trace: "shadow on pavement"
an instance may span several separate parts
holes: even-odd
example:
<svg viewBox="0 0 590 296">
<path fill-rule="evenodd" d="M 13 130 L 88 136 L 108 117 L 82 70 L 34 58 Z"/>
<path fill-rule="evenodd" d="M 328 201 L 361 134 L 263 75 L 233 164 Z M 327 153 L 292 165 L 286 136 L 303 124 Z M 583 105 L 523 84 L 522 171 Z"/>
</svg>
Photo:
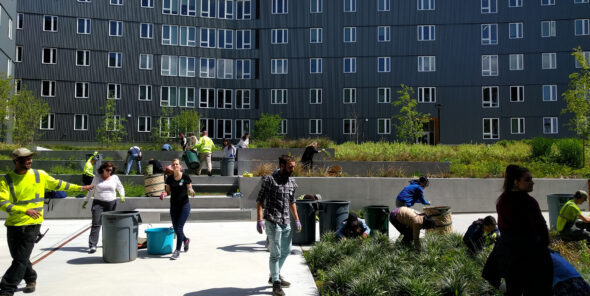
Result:
<svg viewBox="0 0 590 296">
<path fill-rule="evenodd" d="M 265 243 L 265 241 L 260 241 L 255 243 L 241 244 L 237 244 L 216 248 L 218 249 L 229 252 L 266 252 Z"/>
<path fill-rule="evenodd" d="M 88 248 L 84 247 L 63 247 L 56 250 L 54 251 L 66 251 L 77 252 L 86 253 L 88 252 Z M 41 248 L 42 251 L 52 251 L 55 249 L 53 248 Z"/>
<path fill-rule="evenodd" d="M 89 257 L 83 257 L 72 259 L 67 261 L 68 264 L 77 265 L 83 265 L 98 264 L 102 264 L 106 263 L 103 260 L 102 256 L 93 256 Z"/>
<path fill-rule="evenodd" d="M 272 295 L 272 291 L 264 291 L 270 288 L 267 286 L 262 286 L 264 287 L 248 288 L 236 288 L 232 287 L 224 288 L 216 288 L 210 289 L 184 294 L 184 296 L 238 296 L 261 295 Z"/>
<path fill-rule="evenodd" d="M 150 259 L 154 258 L 161 259 L 169 259 L 172 253 L 159 255 L 148 254 L 147 249 L 142 249 L 138 250 L 137 258 L 144 259 Z M 182 256 L 182 253 L 181 254 Z"/>
</svg>

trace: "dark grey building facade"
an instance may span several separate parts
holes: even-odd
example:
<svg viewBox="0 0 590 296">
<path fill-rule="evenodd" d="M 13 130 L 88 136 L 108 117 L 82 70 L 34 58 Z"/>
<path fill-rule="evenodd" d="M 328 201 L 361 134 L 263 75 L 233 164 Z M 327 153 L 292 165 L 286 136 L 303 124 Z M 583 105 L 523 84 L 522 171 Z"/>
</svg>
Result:
<svg viewBox="0 0 590 296">
<path fill-rule="evenodd" d="M 577 70 L 571 49 L 580 46 L 590 58 L 590 3 L 586 0 L 402 0 L 54 0 L 50 1 L 18 0 L 17 58 L 16 75 L 21 84 L 47 100 L 53 111 L 39 123 L 46 141 L 94 141 L 102 116 L 101 107 L 110 99 L 116 100 L 118 118 L 124 118 L 129 141 L 148 142 L 162 115 L 162 108 L 170 108 L 172 116 L 186 109 L 196 109 L 203 125 L 214 138 L 237 138 L 250 130 L 262 113 L 279 114 L 284 119 L 280 130 L 289 138 L 324 136 L 339 142 L 350 140 L 396 140 L 393 117 L 398 110 L 390 103 L 397 98 L 401 83 L 413 87 L 420 111 L 432 115 L 424 139 L 431 143 L 491 142 L 504 139 L 518 139 L 539 136 L 564 137 L 572 135 L 567 126 L 568 115 L 560 114 L 565 105 L 561 95 L 567 88 L 569 74 Z"/>
</svg>

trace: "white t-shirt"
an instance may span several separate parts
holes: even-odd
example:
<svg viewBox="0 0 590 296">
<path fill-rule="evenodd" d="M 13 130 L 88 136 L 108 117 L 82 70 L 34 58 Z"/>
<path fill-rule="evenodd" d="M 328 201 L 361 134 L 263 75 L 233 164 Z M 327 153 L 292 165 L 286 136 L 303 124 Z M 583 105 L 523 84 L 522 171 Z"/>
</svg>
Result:
<svg viewBox="0 0 590 296">
<path fill-rule="evenodd" d="M 96 175 L 93 179 L 92 184 L 94 187 L 88 192 L 86 200 L 87 202 L 92 197 L 95 199 L 103 201 L 112 201 L 116 200 L 116 194 L 115 190 L 119 191 L 119 195 L 123 197 L 125 196 L 125 192 L 124 188 L 117 175 L 112 175 L 105 181 L 100 175 Z"/>
<path fill-rule="evenodd" d="M 248 148 L 249 144 L 249 138 L 246 138 L 246 140 L 240 139 L 240 140 L 237 145 L 240 148 Z"/>
</svg>

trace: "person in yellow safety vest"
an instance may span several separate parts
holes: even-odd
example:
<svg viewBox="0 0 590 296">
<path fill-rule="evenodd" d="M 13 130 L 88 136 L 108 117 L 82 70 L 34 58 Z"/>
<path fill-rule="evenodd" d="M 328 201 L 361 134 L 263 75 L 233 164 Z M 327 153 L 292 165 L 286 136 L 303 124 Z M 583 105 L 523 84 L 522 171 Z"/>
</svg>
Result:
<svg viewBox="0 0 590 296">
<path fill-rule="evenodd" d="M 578 190 L 574 195 L 572 200 L 567 201 L 560 210 L 556 227 L 564 241 L 574 241 L 585 240 L 590 243 L 590 217 L 582 215 L 582 213 L 578 206 L 588 199 L 588 194 L 582 190 Z M 579 218 L 582 221 L 575 221 Z"/>
<path fill-rule="evenodd" d="M 5 222 L 7 229 L 7 240 L 10 253 L 13 259 L 12 263 L 0 281 L 0 296 L 13 295 L 19 283 L 24 279 L 26 283 L 23 293 L 31 293 L 35 291 L 37 275 L 33 269 L 30 261 L 30 257 L 43 220 L 44 193 L 46 189 L 64 191 L 85 191 L 91 189 L 91 185 L 81 186 L 53 178 L 44 171 L 31 168 L 34 154 L 26 148 L 19 148 L 11 152 L 15 168 L 0 179 L 0 210 L 7 212 L 8 216 Z"/>
<path fill-rule="evenodd" d="M 92 156 L 88 159 L 84 166 L 84 169 L 82 177 L 82 181 L 83 185 L 89 185 L 91 184 L 94 177 L 94 166 L 96 163 L 96 156 L 98 155 L 98 151 L 95 151 Z"/>
<path fill-rule="evenodd" d="M 207 162 L 206 163 L 209 177 L 212 173 L 211 156 L 214 145 L 213 141 L 206 135 L 208 134 L 206 130 L 203 130 L 203 134 L 193 149 L 198 148 L 198 152 L 199 152 L 198 156 L 200 161 L 199 166 L 197 170 L 197 175 L 201 174 L 203 163 Z"/>
</svg>

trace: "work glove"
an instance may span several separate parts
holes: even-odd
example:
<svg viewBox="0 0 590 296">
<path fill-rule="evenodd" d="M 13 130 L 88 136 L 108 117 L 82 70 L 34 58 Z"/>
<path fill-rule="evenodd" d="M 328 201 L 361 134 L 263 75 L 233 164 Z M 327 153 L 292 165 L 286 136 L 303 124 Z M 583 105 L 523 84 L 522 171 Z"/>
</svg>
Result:
<svg viewBox="0 0 590 296">
<path fill-rule="evenodd" d="M 302 225 L 300 221 L 298 220 L 296 220 L 296 224 L 297 232 L 301 232 L 302 230 Z"/>
<path fill-rule="evenodd" d="M 189 192 L 189 196 L 191 197 L 195 197 L 195 193 L 194 190 L 190 190 Z"/>
<path fill-rule="evenodd" d="M 160 195 L 160 200 L 163 200 L 166 195 L 167 195 L 166 192 L 162 192 Z"/>
<path fill-rule="evenodd" d="M 82 203 L 82 209 L 86 209 L 87 203 L 89 202 L 85 201 Z"/>
<path fill-rule="evenodd" d="M 262 234 L 265 228 L 264 223 L 264 221 L 262 220 L 258 221 L 257 220 L 257 224 L 256 228 L 259 234 Z"/>
<path fill-rule="evenodd" d="M 125 203 L 125 196 L 121 196 L 120 199 L 121 197 L 121 203 Z"/>
</svg>

